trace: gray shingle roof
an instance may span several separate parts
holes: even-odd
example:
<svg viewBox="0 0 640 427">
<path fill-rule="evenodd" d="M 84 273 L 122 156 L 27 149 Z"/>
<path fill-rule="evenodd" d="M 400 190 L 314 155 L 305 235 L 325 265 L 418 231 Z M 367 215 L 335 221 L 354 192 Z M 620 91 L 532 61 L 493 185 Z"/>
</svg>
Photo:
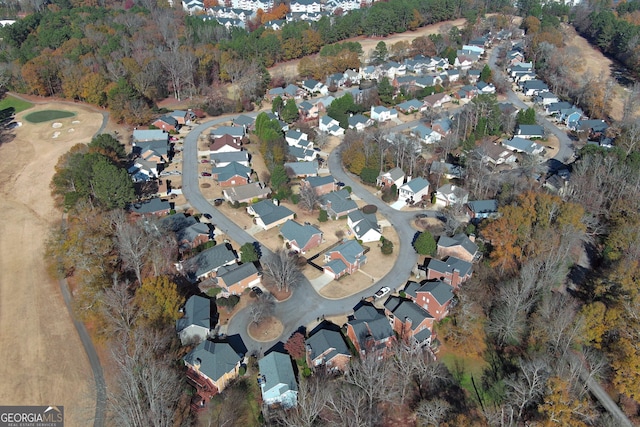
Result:
<svg viewBox="0 0 640 427">
<path fill-rule="evenodd" d="M 472 269 L 472 264 L 455 257 L 449 256 L 445 261 L 439 260 L 434 258 L 425 260 L 425 267 L 434 271 L 442 273 L 453 273 L 454 270 L 459 272 L 460 276 L 464 276 L 470 273 Z"/>
<path fill-rule="evenodd" d="M 203 275 L 212 271 L 217 271 L 219 268 L 236 260 L 236 254 L 225 245 L 218 245 L 207 249 L 193 257 L 186 260 L 184 264 L 186 272 L 191 280 L 194 280 Z"/>
<path fill-rule="evenodd" d="M 218 167 L 212 168 L 212 174 L 217 175 L 217 181 L 226 181 L 236 176 L 240 176 L 245 178 L 250 176 L 251 172 L 251 168 L 244 166 L 237 162 L 234 161 L 222 167 Z"/>
<path fill-rule="evenodd" d="M 387 176 L 392 180 L 395 181 L 399 179 L 404 177 L 404 172 L 401 168 L 397 167 L 395 167 L 390 170 L 386 172 L 381 172 L 379 176 L 377 177 L 379 178 Z"/>
<path fill-rule="evenodd" d="M 285 169 L 290 168 L 296 176 L 313 175 L 318 173 L 318 164 L 317 160 L 314 160 L 310 162 L 299 161 L 297 162 L 289 162 L 284 164 Z"/>
<path fill-rule="evenodd" d="M 324 268 L 326 268 L 333 272 L 335 275 L 339 275 L 345 271 L 347 270 L 347 265 L 340 259 L 334 259 L 324 264 Z"/>
<path fill-rule="evenodd" d="M 268 225 L 294 214 L 294 212 L 287 208 L 283 206 L 274 204 L 272 200 L 263 200 L 259 202 L 254 204 L 253 203 L 252 208 L 256 215 L 261 218 L 262 222 L 266 225 Z"/>
<path fill-rule="evenodd" d="M 417 177 L 419 178 L 415 178 L 408 182 L 403 185 L 403 187 L 405 186 L 409 188 L 412 192 L 416 193 L 420 191 L 429 186 L 430 184 L 428 180 L 422 177 Z"/>
<path fill-rule="evenodd" d="M 333 176 L 329 175 L 327 176 L 323 176 L 311 177 L 305 178 L 305 181 L 312 187 L 310 188 L 315 188 L 324 185 L 335 182 Z"/>
<path fill-rule="evenodd" d="M 311 239 L 315 235 L 323 233 L 318 229 L 311 225 L 301 225 L 295 221 L 291 220 L 287 220 L 280 228 L 280 233 L 286 240 L 295 242 L 298 247 L 303 248 Z"/>
<path fill-rule="evenodd" d="M 478 251 L 478 247 L 475 243 L 471 241 L 467 235 L 463 233 L 459 233 L 452 237 L 442 236 L 438 239 L 438 246 L 445 247 L 445 248 L 457 246 L 462 246 L 469 254 L 474 255 Z"/>
<path fill-rule="evenodd" d="M 492 199 L 490 200 L 477 200 L 468 202 L 467 204 L 472 211 L 477 214 L 480 213 L 493 213 L 498 211 L 498 204 L 497 200 Z"/>
<path fill-rule="evenodd" d="M 381 340 L 395 335 L 389 323 L 388 319 L 373 306 L 369 304 L 361 304 L 354 312 L 352 319 L 348 323 L 353 327 L 358 339 L 363 339 L 370 335 L 376 340 Z"/>
<path fill-rule="evenodd" d="M 177 332 L 180 332 L 189 326 L 194 325 L 201 326 L 209 329 L 212 327 L 211 320 L 211 301 L 208 299 L 200 296 L 194 295 L 187 300 L 184 307 L 184 316 L 176 321 L 176 328 Z"/>
<path fill-rule="evenodd" d="M 202 342 L 192 351 L 184 357 L 184 361 L 192 365 L 196 365 L 199 359 L 200 366 L 199 370 L 208 377 L 215 381 L 219 380 L 225 374 L 234 370 L 241 358 L 228 343 L 216 343 L 208 340 Z"/>
<path fill-rule="evenodd" d="M 361 210 L 357 210 L 348 214 L 348 217 L 353 224 L 354 224 L 353 229 L 354 232 L 359 239 L 367 233 L 368 231 L 373 230 L 380 232 L 380 228 L 375 214 L 364 214 Z"/>
<path fill-rule="evenodd" d="M 393 313 L 394 316 L 400 319 L 404 322 L 406 318 L 412 321 L 412 330 L 415 330 L 425 319 L 434 318 L 429 312 L 408 299 L 404 299 L 399 297 L 390 296 L 384 304 L 386 309 Z"/>
<path fill-rule="evenodd" d="M 175 213 L 177 214 L 167 216 L 160 219 L 159 223 L 162 228 L 168 231 L 177 232 L 192 225 L 197 223 L 196 219 L 192 216 L 187 216 L 183 213 Z"/>
<path fill-rule="evenodd" d="M 321 197 L 322 204 L 326 206 L 330 203 L 332 211 L 339 213 L 346 212 L 350 210 L 357 209 L 357 205 L 354 200 L 349 199 L 349 192 L 343 188 L 342 190 L 331 192 Z"/>
<path fill-rule="evenodd" d="M 345 259 L 345 260 L 351 264 L 355 264 L 358 259 L 362 261 L 367 258 L 363 254 L 364 250 L 362 246 L 355 240 L 349 240 L 342 244 L 335 247 L 327 252 L 329 254 L 335 252 L 339 252 Z"/>
<path fill-rule="evenodd" d="M 179 242 L 185 240 L 189 242 L 193 242 L 198 236 L 203 235 L 207 235 L 211 234 L 211 230 L 210 230 L 208 225 L 203 223 L 195 223 L 187 227 L 176 232 L 176 236 Z"/>
<path fill-rule="evenodd" d="M 264 377 L 265 382 L 264 387 L 265 390 L 270 390 L 280 384 L 283 384 L 280 389 L 281 394 L 289 390 L 297 391 L 297 385 L 292 365 L 291 358 L 285 354 L 277 352 L 272 352 L 267 355 L 258 361 L 260 374 Z"/>
<path fill-rule="evenodd" d="M 249 159 L 247 151 L 237 151 L 235 152 L 226 152 L 212 153 L 210 156 L 211 161 L 215 164 L 221 163 L 236 162 L 247 162 Z"/>
<path fill-rule="evenodd" d="M 140 202 L 133 203 L 129 206 L 131 211 L 139 214 L 143 214 L 152 213 L 160 211 L 167 210 L 171 208 L 170 204 L 168 201 L 157 198 L 153 198 L 148 200 Z"/>
<path fill-rule="evenodd" d="M 422 286 L 416 292 L 429 292 L 436 300 L 440 305 L 443 305 L 452 299 L 454 295 L 453 292 L 453 287 L 439 280 L 433 281 L 426 281 L 422 282 Z"/>
<path fill-rule="evenodd" d="M 229 266 L 224 266 L 220 268 L 217 272 L 216 278 L 220 278 L 229 286 L 239 282 L 259 272 L 253 263 L 246 263 L 241 265 L 233 264 Z"/>
<path fill-rule="evenodd" d="M 320 355 L 330 350 L 325 356 L 326 360 L 330 360 L 336 356 L 341 354 L 350 356 L 350 352 L 340 332 L 326 329 L 321 329 L 307 339 L 306 342 L 311 351 L 310 355 L 311 359 L 315 359 Z"/>
</svg>

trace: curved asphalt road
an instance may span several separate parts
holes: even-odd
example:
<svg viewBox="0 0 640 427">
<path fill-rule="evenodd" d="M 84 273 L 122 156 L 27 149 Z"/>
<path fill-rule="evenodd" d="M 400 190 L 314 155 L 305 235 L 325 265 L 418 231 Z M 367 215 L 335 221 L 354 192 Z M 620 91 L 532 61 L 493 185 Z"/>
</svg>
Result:
<svg viewBox="0 0 640 427">
<path fill-rule="evenodd" d="M 411 244 L 415 231 L 409 224 L 409 220 L 416 212 L 401 212 L 394 210 L 370 193 L 343 171 L 340 160 L 339 147 L 329 156 L 329 163 L 333 176 L 351 187 L 354 193 L 366 202 L 378 206 L 379 212 L 386 217 L 398 232 L 400 243 L 396 249 L 398 253 L 398 259 L 390 272 L 370 287 L 352 296 L 338 300 L 327 299 L 318 294 L 306 278 L 302 281 L 288 300 L 276 304 L 275 315 L 283 322 L 284 330 L 279 338 L 270 342 L 260 342 L 253 339 L 246 332 L 250 321 L 248 309 L 241 310 L 231 320 L 227 328 L 227 335 L 240 334 L 249 352 L 266 350 L 281 339 L 285 339 L 298 328 L 311 322 L 322 316 L 340 315 L 349 312 L 362 298 L 371 296 L 374 291 L 383 286 L 397 288 L 407 280 L 417 260 L 417 255 L 413 250 Z M 198 182 L 197 144 L 200 134 L 212 126 L 230 119 L 226 117 L 212 120 L 196 126 L 184 139 L 183 156 L 182 187 L 183 193 L 191 206 L 201 212 L 210 214 L 217 227 L 240 245 L 257 240 L 215 208 L 201 194 Z M 263 255 L 270 253 L 268 249 L 262 246 Z"/>
</svg>

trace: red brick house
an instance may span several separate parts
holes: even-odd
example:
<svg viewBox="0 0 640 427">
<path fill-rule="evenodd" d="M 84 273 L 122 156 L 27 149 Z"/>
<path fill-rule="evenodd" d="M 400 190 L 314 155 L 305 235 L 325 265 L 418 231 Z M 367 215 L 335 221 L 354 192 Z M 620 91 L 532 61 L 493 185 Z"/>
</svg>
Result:
<svg viewBox="0 0 640 427">
<path fill-rule="evenodd" d="M 437 248 L 437 255 L 442 258 L 444 257 L 451 256 L 467 262 L 475 262 L 479 256 L 478 246 L 475 243 L 475 236 L 470 237 L 463 233 L 460 233 L 452 237 L 442 236 L 438 239 Z"/>
<path fill-rule="evenodd" d="M 349 316 L 349 320 L 346 325 L 347 329 L 347 335 L 361 357 L 368 355 L 372 355 L 381 359 L 388 354 L 390 348 L 395 344 L 396 340 L 395 334 L 386 316 L 379 311 L 371 303 L 359 303 L 354 309 L 354 314 Z"/>
<path fill-rule="evenodd" d="M 145 217 L 152 216 L 164 216 L 169 214 L 171 210 L 171 205 L 169 201 L 158 198 L 153 198 L 147 200 L 133 203 L 129 205 L 129 210 L 133 216 L 141 216 Z"/>
<path fill-rule="evenodd" d="M 405 294 L 419 306 L 426 310 L 432 316 L 435 321 L 439 321 L 448 315 L 449 307 L 454 297 L 453 291 L 453 287 L 439 280 L 425 281 L 420 283 L 414 282 L 408 282 L 405 288 Z"/>
<path fill-rule="evenodd" d="M 178 121 L 174 117 L 168 116 L 162 116 L 155 120 L 152 125 L 159 129 L 163 130 L 167 132 L 176 131 L 179 125 Z"/>
<path fill-rule="evenodd" d="M 319 196 L 324 195 L 337 190 L 337 185 L 333 177 L 331 175 L 327 176 L 311 176 L 307 177 L 301 181 L 301 186 L 308 186 L 314 189 Z"/>
<path fill-rule="evenodd" d="M 434 318 L 427 310 L 419 306 L 410 299 L 390 296 L 384 304 L 385 309 L 385 313 L 391 324 L 399 339 L 404 341 L 408 344 L 420 347 L 431 343 Z"/>
<path fill-rule="evenodd" d="M 212 178 L 217 181 L 220 186 L 224 188 L 248 184 L 250 181 L 250 177 L 252 169 L 237 162 L 232 162 L 227 165 L 222 167 L 217 167 L 212 169 Z"/>
<path fill-rule="evenodd" d="M 367 259 L 364 253 L 364 248 L 355 240 L 350 240 L 337 246 L 324 253 L 325 259 L 324 272 L 332 276 L 337 279 L 346 274 L 354 274 L 362 265 L 366 264 Z"/>
<path fill-rule="evenodd" d="M 323 242 L 323 232 L 312 225 L 301 225 L 295 221 L 291 220 L 287 220 L 280 228 L 280 233 L 282 236 L 285 243 L 289 245 L 289 248 L 298 252 L 304 254 L 309 250 L 318 246 Z"/>
<path fill-rule="evenodd" d="M 307 352 L 307 364 L 314 369 L 324 366 L 327 371 L 332 372 L 338 371 L 344 373 L 351 359 L 351 353 L 343 338 L 338 326 L 328 323 L 334 327 L 330 328 L 324 324 L 319 325 L 310 335 L 306 340 Z"/>
<path fill-rule="evenodd" d="M 471 278 L 472 274 L 472 264 L 468 262 L 452 256 L 450 256 L 445 260 L 440 260 L 433 258 L 426 258 L 423 264 L 417 268 L 421 270 L 425 271 L 427 280 L 438 279 L 452 286 L 456 289 L 467 280 Z"/>
<path fill-rule="evenodd" d="M 230 295 L 239 295 L 243 293 L 245 289 L 259 285 L 261 282 L 261 276 L 257 269 L 253 263 L 246 263 L 241 265 L 235 264 L 221 267 L 218 271 L 215 278 L 218 286 L 224 290 L 217 297 L 227 297 Z"/>
</svg>

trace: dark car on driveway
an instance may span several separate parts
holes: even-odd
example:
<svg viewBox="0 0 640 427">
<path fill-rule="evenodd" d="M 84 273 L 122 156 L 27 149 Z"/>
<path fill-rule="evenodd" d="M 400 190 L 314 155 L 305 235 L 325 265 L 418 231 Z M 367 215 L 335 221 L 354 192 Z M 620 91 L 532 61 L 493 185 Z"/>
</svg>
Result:
<svg viewBox="0 0 640 427">
<path fill-rule="evenodd" d="M 208 213 L 204 213 L 203 216 L 208 219 L 212 219 L 212 215 Z"/>
<path fill-rule="evenodd" d="M 224 199 L 222 198 L 216 198 L 214 201 L 214 205 L 216 206 L 220 206 L 224 201 Z"/>
</svg>

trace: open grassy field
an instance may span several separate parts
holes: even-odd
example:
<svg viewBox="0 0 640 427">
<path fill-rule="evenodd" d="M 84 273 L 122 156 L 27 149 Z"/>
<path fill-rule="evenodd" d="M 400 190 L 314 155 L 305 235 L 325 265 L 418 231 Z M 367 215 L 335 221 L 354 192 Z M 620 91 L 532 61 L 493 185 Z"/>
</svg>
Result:
<svg viewBox="0 0 640 427">
<path fill-rule="evenodd" d="M 0 110 L 4 110 L 4 109 L 13 107 L 16 114 L 33 107 L 33 104 L 14 97 L 10 95 L 6 95 L 4 99 L 0 100 Z"/>
</svg>

